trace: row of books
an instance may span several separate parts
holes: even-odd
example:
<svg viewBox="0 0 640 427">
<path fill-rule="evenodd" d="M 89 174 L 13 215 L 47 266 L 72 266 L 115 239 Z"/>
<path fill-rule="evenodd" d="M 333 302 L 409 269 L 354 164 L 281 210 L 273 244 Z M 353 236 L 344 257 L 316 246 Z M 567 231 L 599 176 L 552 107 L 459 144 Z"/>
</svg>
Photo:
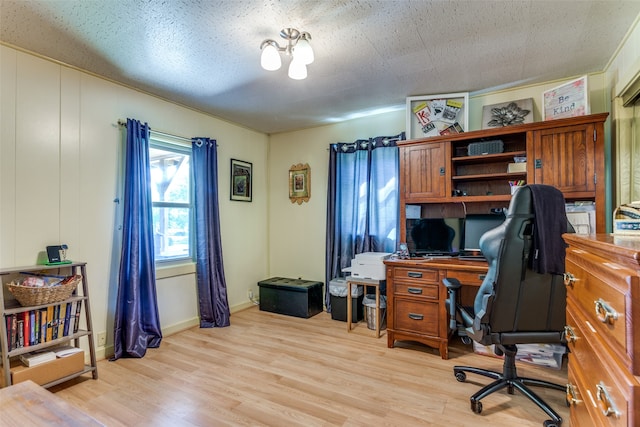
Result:
<svg viewBox="0 0 640 427">
<path fill-rule="evenodd" d="M 79 327 L 82 300 L 78 300 L 44 308 L 6 315 L 7 343 L 10 351 L 19 348 L 31 346 L 51 341 L 77 332 Z"/>
</svg>

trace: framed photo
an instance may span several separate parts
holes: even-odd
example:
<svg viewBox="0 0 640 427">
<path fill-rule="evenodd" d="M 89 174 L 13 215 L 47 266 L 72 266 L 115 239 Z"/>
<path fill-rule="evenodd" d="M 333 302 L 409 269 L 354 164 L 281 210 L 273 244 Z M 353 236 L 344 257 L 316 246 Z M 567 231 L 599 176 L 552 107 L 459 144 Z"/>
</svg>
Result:
<svg viewBox="0 0 640 427">
<path fill-rule="evenodd" d="M 519 100 L 483 106 L 482 125 L 482 129 L 497 128 L 533 122 L 533 97 Z"/>
<path fill-rule="evenodd" d="M 308 202 L 310 198 L 310 190 L 311 186 L 310 179 L 310 168 L 308 164 L 298 164 L 291 167 L 289 171 L 289 196 L 291 203 L 295 203 L 302 204 L 302 202 Z"/>
<path fill-rule="evenodd" d="M 543 93 L 543 106 L 542 110 L 543 116 L 543 121 L 573 117 L 586 115 L 590 113 L 590 108 L 588 98 L 587 76 L 584 76 L 568 82 L 544 92 Z"/>
<path fill-rule="evenodd" d="M 412 139 L 443 135 L 454 133 L 460 133 L 468 130 L 468 109 L 469 97 L 468 92 L 464 93 L 453 93 L 437 95 L 408 97 L 406 100 L 406 135 L 407 139 Z"/>
<path fill-rule="evenodd" d="M 252 202 L 252 163 L 234 159 L 231 159 L 231 185 L 230 200 Z"/>
</svg>

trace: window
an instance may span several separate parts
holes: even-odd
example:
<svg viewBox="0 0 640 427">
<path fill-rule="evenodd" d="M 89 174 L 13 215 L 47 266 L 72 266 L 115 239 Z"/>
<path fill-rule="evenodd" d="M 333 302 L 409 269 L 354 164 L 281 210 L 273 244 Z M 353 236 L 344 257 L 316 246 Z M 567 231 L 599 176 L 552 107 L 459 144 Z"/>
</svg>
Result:
<svg viewBox="0 0 640 427">
<path fill-rule="evenodd" d="M 155 260 L 159 262 L 192 259 L 193 249 L 191 228 L 193 213 L 192 205 L 191 155 L 191 147 L 156 139 L 152 133 L 149 152 L 150 156 L 152 202 Z"/>
</svg>

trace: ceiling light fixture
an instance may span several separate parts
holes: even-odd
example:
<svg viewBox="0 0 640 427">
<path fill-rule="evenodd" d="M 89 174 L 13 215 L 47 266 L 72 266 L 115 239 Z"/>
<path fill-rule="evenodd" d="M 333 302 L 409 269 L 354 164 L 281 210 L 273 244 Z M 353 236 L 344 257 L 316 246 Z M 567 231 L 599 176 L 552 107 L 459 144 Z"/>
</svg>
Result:
<svg viewBox="0 0 640 427">
<path fill-rule="evenodd" d="M 292 57 L 288 72 L 288 76 L 293 79 L 299 80 L 307 78 L 307 70 L 306 66 L 314 61 L 314 54 L 309 41 L 311 38 L 310 34 L 306 32 L 301 32 L 293 28 L 286 28 L 280 31 L 280 36 L 287 42 L 286 46 L 282 47 L 275 41 L 271 39 L 267 39 L 262 42 L 260 47 L 262 51 L 261 58 L 261 65 L 264 69 L 269 71 L 278 70 L 282 64 L 280 52 L 284 52 L 288 56 Z"/>
</svg>

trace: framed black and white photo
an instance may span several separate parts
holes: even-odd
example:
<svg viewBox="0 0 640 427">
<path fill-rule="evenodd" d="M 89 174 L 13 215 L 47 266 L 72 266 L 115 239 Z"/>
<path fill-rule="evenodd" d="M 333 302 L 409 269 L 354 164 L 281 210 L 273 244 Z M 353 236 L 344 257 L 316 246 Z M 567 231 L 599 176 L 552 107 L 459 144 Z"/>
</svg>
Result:
<svg viewBox="0 0 640 427">
<path fill-rule="evenodd" d="M 468 130 L 468 107 L 469 99 L 468 92 L 464 93 L 454 93 L 435 95 L 407 97 L 406 102 L 406 135 L 407 139 L 413 139 L 464 132 Z"/>
<path fill-rule="evenodd" d="M 230 200 L 252 202 L 252 163 L 247 162 L 235 159 L 231 159 L 231 189 Z"/>
</svg>

